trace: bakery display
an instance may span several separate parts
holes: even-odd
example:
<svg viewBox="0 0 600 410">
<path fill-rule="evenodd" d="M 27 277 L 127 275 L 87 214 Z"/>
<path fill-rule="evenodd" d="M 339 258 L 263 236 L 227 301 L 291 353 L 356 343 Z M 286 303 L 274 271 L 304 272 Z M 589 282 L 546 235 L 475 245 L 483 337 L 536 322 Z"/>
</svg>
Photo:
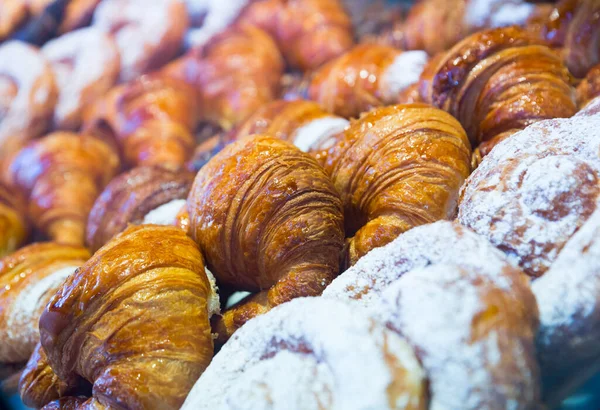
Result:
<svg viewBox="0 0 600 410">
<path fill-rule="evenodd" d="M 0 0 L 0 409 L 6 395 L 30 408 L 65 410 L 103 409 L 328 410 L 404 409 L 435 410 L 565 409 L 587 400 L 585 410 L 599 408 L 597 393 L 564 401 L 600 369 L 600 251 L 597 238 L 600 228 L 600 2 L 596 0 L 155 0 Z"/>
</svg>

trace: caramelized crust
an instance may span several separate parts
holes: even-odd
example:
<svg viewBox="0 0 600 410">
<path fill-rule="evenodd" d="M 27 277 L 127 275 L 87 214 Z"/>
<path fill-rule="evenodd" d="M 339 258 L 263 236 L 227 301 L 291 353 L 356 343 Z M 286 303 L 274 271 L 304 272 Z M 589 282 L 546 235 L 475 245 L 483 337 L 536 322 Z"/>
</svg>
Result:
<svg viewBox="0 0 600 410">
<path fill-rule="evenodd" d="M 114 88 L 97 104 L 88 111 L 84 126 L 84 132 L 106 139 L 119 147 L 125 161 L 132 166 L 147 165 L 161 165 L 171 167 L 181 167 L 190 157 L 195 144 L 193 132 L 199 120 L 199 109 L 195 92 L 192 88 L 183 82 L 163 75 L 151 75 L 141 77 L 131 82 Z"/>
<path fill-rule="evenodd" d="M 92 251 L 97 250 L 114 236 L 126 229 L 129 224 L 137 225 L 144 222 L 144 217 L 151 211 L 164 204 L 177 199 L 186 199 L 193 181 L 193 175 L 185 171 L 175 171 L 156 166 L 154 167 L 138 167 L 122 174 L 112 180 L 97 199 L 89 215 L 87 226 L 87 244 Z M 175 224 L 176 218 L 172 218 Z"/>
<path fill-rule="evenodd" d="M 0 182 L 0 257 L 12 252 L 18 248 L 24 242 L 28 235 L 28 223 L 24 214 L 26 205 L 21 193 L 4 183 Z"/>
<path fill-rule="evenodd" d="M 203 260 L 197 245 L 178 228 L 146 225 L 141 227 L 131 227 L 113 239 L 67 280 L 50 301 L 40 320 L 41 341 L 51 367 L 59 378 L 72 387 L 73 381 L 82 378 L 93 384 L 93 396 L 83 406 L 137 409 L 155 408 L 178 409 L 195 382 L 211 360 L 213 353 L 213 343 L 208 319 L 213 290 L 205 273 Z"/>
<path fill-rule="evenodd" d="M 600 97 L 600 64 L 593 68 L 589 71 L 586 77 L 579 85 L 577 89 L 577 97 L 578 103 L 580 108 L 584 108 L 587 105 L 594 99 L 597 97 Z"/>
<path fill-rule="evenodd" d="M 82 245 L 84 240 L 85 227 L 88 215 L 97 197 L 103 188 L 117 172 L 119 165 L 118 157 L 106 143 L 90 137 L 64 132 L 57 132 L 29 144 L 13 160 L 8 171 L 8 178 L 28 199 L 28 214 L 33 224 L 40 230 L 55 241 L 67 244 Z"/>
<path fill-rule="evenodd" d="M 313 158 L 286 142 L 265 136 L 256 136 L 240 140 L 228 146 L 207 163 L 198 173 L 188 199 L 191 234 L 200 245 L 207 259 L 208 266 L 220 283 L 242 290 L 260 292 L 226 312 L 216 323 L 215 329 L 224 340 L 249 319 L 295 297 L 318 295 L 338 273 L 340 252 L 343 246 L 343 227 L 342 204 L 331 181 Z"/>
<path fill-rule="evenodd" d="M 348 264 L 353 264 L 361 257 L 374 248 L 385 245 L 402 233 L 416 226 L 442 219 L 452 219 L 455 215 L 460 187 L 470 172 L 470 144 L 463 129 L 457 121 L 445 112 L 422 104 L 382 107 L 363 115 L 359 120 L 353 121 L 346 131 L 338 135 L 336 143 L 326 151 L 317 154 L 325 166 L 344 202 L 346 221 L 346 233 L 350 238 L 346 256 Z"/>
</svg>

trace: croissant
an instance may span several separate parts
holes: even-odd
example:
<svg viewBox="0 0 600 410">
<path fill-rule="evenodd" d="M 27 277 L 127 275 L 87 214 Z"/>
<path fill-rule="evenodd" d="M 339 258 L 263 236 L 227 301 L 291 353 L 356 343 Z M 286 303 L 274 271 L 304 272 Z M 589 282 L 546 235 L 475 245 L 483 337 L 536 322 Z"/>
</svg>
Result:
<svg viewBox="0 0 600 410">
<path fill-rule="evenodd" d="M 576 233 L 597 208 L 600 197 L 600 161 L 598 157 L 600 150 L 600 137 L 597 131 L 600 126 L 600 116 L 585 112 L 570 119 L 548 120 L 532 125 L 496 146 L 469 178 L 461 191 L 458 219 L 461 223 L 485 237 L 507 254 L 514 263 L 520 265 L 527 274 L 535 278 L 543 275 L 550 267 L 571 236 Z"/>
<path fill-rule="evenodd" d="M 24 0 L 11 0 L 9 1 L 4 1 L 0 2 L 0 40 L 4 39 L 13 33 L 26 18 L 28 10 Z"/>
<path fill-rule="evenodd" d="M 24 199 L 20 193 L 4 183 L 0 182 L 0 257 L 12 252 L 18 248 L 24 242 L 28 235 L 28 223 L 23 212 L 26 208 Z"/>
<path fill-rule="evenodd" d="M 61 245 L 53 243 L 38 243 L 23 248 L 1 259 L 0 266 L 0 363 L 22 363 L 26 362 L 39 340 L 38 321 L 43 309 L 62 282 L 90 257 L 89 252 L 84 248 L 76 246 Z"/>
<path fill-rule="evenodd" d="M 319 103 L 328 111 L 344 117 L 354 117 L 372 108 L 397 102 L 398 95 L 412 84 L 417 82 L 427 60 L 427 54 L 422 51 L 415 51 L 403 52 L 388 46 L 373 44 L 360 44 L 341 56 L 329 62 L 312 74 L 308 91 L 309 98 Z"/>
<path fill-rule="evenodd" d="M 42 52 L 52 66 L 55 77 L 58 84 L 59 96 L 54 113 L 54 127 L 64 130 L 76 130 L 80 127 L 82 114 L 86 105 L 103 96 L 117 81 L 120 69 L 119 53 L 115 43 L 110 36 L 94 28 L 85 28 L 62 36 L 49 42 L 42 48 Z M 89 61 L 95 61 L 91 66 Z"/>
<path fill-rule="evenodd" d="M 8 179 L 23 193 L 29 202 L 28 214 L 35 227 L 54 240 L 61 243 L 79 245 L 84 243 L 85 226 L 88 214 L 101 190 L 117 172 L 119 165 L 118 157 L 106 143 L 93 138 L 65 132 L 57 132 L 29 144 L 13 160 L 8 171 Z"/>
<path fill-rule="evenodd" d="M 176 225 L 178 212 L 184 207 L 193 181 L 193 174 L 183 171 L 175 171 L 156 166 L 154 167 L 138 167 L 121 174 L 110 182 L 96 201 L 89 215 L 87 226 L 87 245 L 93 251 L 97 250 L 114 236 L 126 229 L 129 224 L 145 224 Z"/>
<path fill-rule="evenodd" d="M 102 0 L 70 0 L 66 6 L 63 18 L 59 28 L 59 33 L 63 34 L 87 26 L 91 23 L 94 12 L 96 8 Z"/>
<path fill-rule="evenodd" d="M 577 98 L 579 107 L 583 108 L 587 105 L 594 99 L 597 97 L 600 97 L 600 64 L 590 70 L 585 78 L 579 85 L 577 89 Z"/>
<path fill-rule="evenodd" d="M 58 93 L 53 73 L 49 64 L 40 52 L 34 47 L 18 41 L 10 41 L 0 45 L 0 167 L 5 167 L 11 156 L 15 153 L 31 139 L 41 136 L 50 125 Z"/>
<path fill-rule="evenodd" d="M 410 346 L 400 337 L 352 306 L 340 302 L 318 298 L 300 298 L 285 304 L 249 322 L 221 350 L 195 385 L 181 410 L 202 409 L 212 410 L 269 408 L 297 410 L 310 408 L 329 409 L 394 409 L 423 410 L 428 409 L 423 371 Z"/>
<path fill-rule="evenodd" d="M 141 77 L 129 83 L 114 88 L 101 100 L 86 112 L 83 132 L 103 138 L 118 146 L 124 160 L 131 166 L 148 165 L 162 165 L 176 168 L 183 165 L 190 157 L 195 144 L 193 132 L 198 122 L 198 106 L 196 94 L 192 88 L 181 81 L 161 75 L 150 75 Z"/>
<path fill-rule="evenodd" d="M 343 224 L 342 203 L 331 181 L 313 158 L 286 142 L 266 136 L 255 136 L 232 143 L 208 162 L 197 174 L 187 204 L 190 217 L 190 234 L 199 244 L 207 260 L 208 267 L 221 284 L 241 290 L 259 292 L 227 311 L 216 322 L 214 329 L 222 340 L 226 339 L 249 319 L 293 298 L 320 294 L 339 271 L 339 256 L 343 246 Z"/>
<path fill-rule="evenodd" d="M 470 173 L 470 146 L 466 134 L 458 122 L 447 113 L 422 104 L 382 107 L 365 114 L 342 133 L 338 134 L 334 143 L 327 150 L 316 154 L 331 177 L 344 203 L 346 219 L 346 233 L 349 238 L 345 258 L 348 265 L 354 264 L 358 259 L 374 248 L 385 245 L 402 233 L 416 226 L 442 219 L 454 218 L 458 199 L 459 188 Z"/>
<path fill-rule="evenodd" d="M 121 58 L 121 65 L 120 80 L 125 81 L 132 80 L 141 75 L 160 68 L 177 55 L 182 47 L 184 35 L 189 25 L 189 21 L 187 11 L 183 2 L 179 0 L 153 0 L 152 7 L 148 8 L 148 0 L 103 0 L 96 8 L 93 17 L 93 26 L 113 36 L 119 49 Z"/>
<path fill-rule="evenodd" d="M 546 46 L 538 45 L 526 30 L 515 27 L 510 27 L 476 33 L 457 44 L 436 62 L 436 66 L 426 68 L 421 79 L 421 95 L 424 101 L 444 110 L 456 117 L 464 127 L 474 147 L 479 147 L 479 154 L 484 157 L 501 140 L 537 121 L 550 118 L 569 117 L 576 113 L 575 95 L 568 70 L 562 63 L 558 55 Z"/>
<path fill-rule="evenodd" d="M 191 51 L 185 56 L 166 67 L 164 71 L 167 75 L 181 79 L 195 86 L 200 95 L 200 111 L 204 120 L 220 125 L 223 129 L 228 130 L 243 120 L 264 104 L 275 99 L 278 91 L 279 81 L 283 71 L 283 60 L 275 43 L 266 32 L 251 26 L 235 26 L 215 37 L 205 45 Z"/>
<path fill-rule="evenodd" d="M 147 408 L 178 409 L 195 382 L 213 357 L 213 347 L 209 317 L 218 307 L 218 299 L 213 286 L 206 275 L 202 257 L 195 243 L 180 229 L 173 227 L 147 225 L 140 227 L 131 227 L 111 240 L 73 275 L 63 285 L 51 299 L 40 319 L 41 344 L 47 356 L 47 362 L 58 378 L 72 388 L 82 379 L 93 384 L 93 396 L 80 405 L 84 408 L 118 408 L 136 409 Z M 34 390 L 42 385 L 27 386 L 23 382 L 20 390 L 30 392 L 32 398 L 56 397 L 55 390 L 49 395 Z"/>
</svg>

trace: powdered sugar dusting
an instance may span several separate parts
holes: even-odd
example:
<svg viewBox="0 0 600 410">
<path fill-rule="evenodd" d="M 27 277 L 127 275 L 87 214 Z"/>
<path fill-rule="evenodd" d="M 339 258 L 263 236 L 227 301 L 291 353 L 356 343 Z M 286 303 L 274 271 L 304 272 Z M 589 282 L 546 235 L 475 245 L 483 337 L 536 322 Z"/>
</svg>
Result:
<svg viewBox="0 0 600 410">
<path fill-rule="evenodd" d="M 533 14 L 535 11 L 535 5 L 530 3 L 507 3 L 501 5 L 490 17 L 490 22 L 489 27 L 492 28 L 503 27 L 513 25 L 524 25 Z"/>
<path fill-rule="evenodd" d="M 211 364 L 193 388 L 182 409 L 275 409 L 280 401 L 287 397 L 285 408 L 290 410 L 319 408 L 320 403 L 331 409 L 366 408 L 389 409 L 390 405 L 388 390 L 398 372 L 403 373 L 403 384 L 411 397 L 400 397 L 407 402 L 407 409 L 422 408 L 423 373 L 411 349 L 402 338 L 373 321 L 359 309 L 340 302 L 317 298 L 300 298 L 279 306 L 271 311 L 250 321 L 236 333 L 215 357 Z M 396 360 L 389 360 L 391 354 Z"/>
<path fill-rule="evenodd" d="M 527 19 L 534 11 L 534 5 L 529 4 L 522 0 L 471 0 L 467 2 L 467 7 L 465 17 L 465 21 L 471 28 L 481 28 L 486 27 L 491 28 L 525 23 Z"/>
<path fill-rule="evenodd" d="M 230 0 L 226 1 L 220 0 L 187 0 L 188 8 L 192 10 L 196 14 L 205 14 L 205 16 L 202 27 L 190 30 L 187 34 L 185 42 L 187 47 L 203 46 L 215 36 L 224 31 L 238 17 L 242 10 L 249 2 L 249 0 Z"/>
<path fill-rule="evenodd" d="M 331 136 L 343 131 L 349 124 L 349 121 L 344 118 L 332 116 L 327 116 L 327 117 L 315 119 L 299 128 L 294 134 L 294 138 L 293 143 L 302 151 L 307 152 L 314 148 L 318 148 L 322 142 L 326 141 Z"/>
<path fill-rule="evenodd" d="M 598 96 L 587 103 L 585 107 L 579 112 L 577 113 L 575 117 L 588 116 L 596 115 L 600 115 L 600 96 Z"/>
<path fill-rule="evenodd" d="M 145 224 L 170 225 L 176 225 L 177 221 L 177 216 L 179 212 L 186 204 L 186 199 L 175 199 L 171 201 L 161 205 L 147 213 L 144 217 L 143 222 Z"/>
<path fill-rule="evenodd" d="M 384 72 L 381 81 L 381 87 L 385 100 L 392 101 L 396 100 L 398 94 L 418 81 L 428 60 L 428 54 L 424 51 L 416 50 L 414 51 L 406 51 L 399 54 L 388 68 Z"/>
<path fill-rule="evenodd" d="M 489 275 L 487 271 L 453 265 L 439 264 L 410 271 L 383 292 L 381 303 L 373 309 L 379 318 L 401 333 L 412 344 L 416 347 L 430 382 L 430 409 L 461 410 L 490 408 L 533 409 L 538 399 L 537 367 L 533 353 L 533 339 L 537 317 L 535 311 L 526 311 L 527 317 L 523 317 L 522 297 L 533 303 L 533 298 L 518 269 L 507 268 L 500 276 Z M 494 313 L 494 309 L 503 309 Z"/>
<path fill-rule="evenodd" d="M 337 278 L 325 289 L 323 296 L 344 300 L 353 300 L 364 306 L 369 306 L 378 300 L 382 291 L 407 272 L 415 269 L 437 264 L 459 264 L 465 267 L 484 267 L 491 276 L 496 276 L 499 281 L 504 277 L 502 273 L 507 265 L 506 257 L 483 238 L 458 224 L 446 221 L 440 221 L 435 223 L 416 227 L 402 235 L 386 246 L 374 249 L 362 258 L 352 267 Z"/>
<path fill-rule="evenodd" d="M 600 352 L 598 341 L 600 337 L 600 271 L 600 211 L 596 211 L 576 234 L 567 243 L 548 272 L 544 276 L 533 283 L 533 290 L 538 302 L 540 313 L 541 326 L 538 336 L 538 350 L 542 365 L 549 368 L 548 371 L 556 371 L 556 368 L 574 366 L 589 357 L 596 357 Z"/>
<path fill-rule="evenodd" d="M 539 122 L 512 136 L 496 146 L 469 178 L 462 190 L 462 198 L 459 208 L 458 220 L 490 240 L 530 274 L 536 276 L 543 274 L 549 267 L 566 241 L 575 233 L 596 208 L 600 190 L 599 182 L 600 160 L 600 115 L 577 117 Z"/>
</svg>

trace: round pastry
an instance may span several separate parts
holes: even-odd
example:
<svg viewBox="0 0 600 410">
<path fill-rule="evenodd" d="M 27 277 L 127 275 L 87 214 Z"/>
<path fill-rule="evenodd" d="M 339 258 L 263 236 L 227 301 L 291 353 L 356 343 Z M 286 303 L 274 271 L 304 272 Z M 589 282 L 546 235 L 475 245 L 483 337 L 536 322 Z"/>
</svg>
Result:
<svg viewBox="0 0 600 410">
<path fill-rule="evenodd" d="M 26 19 L 28 11 L 26 1 L 24 0 L 0 0 L 0 40 L 4 39 L 10 35 Z"/>
<path fill-rule="evenodd" d="M 10 41 L 0 45 L 0 162 L 5 163 L 8 159 L 31 139 L 38 137 L 46 131 L 51 121 L 58 93 L 51 67 L 41 53 L 34 47 L 18 41 Z"/>
<path fill-rule="evenodd" d="M 137 167 L 118 176 L 109 183 L 96 201 L 89 215 L 87 226 L 87 244 L 92 251 L 97 250 L 115 235 L 125 230 L 129 224 L 137 225 L 142 224 L 176 225 L 178 214 L 184 206 L 193 181 L 193 174 L 182 170 L 176 171 L 156 166 L 152 167 Z"/>
<path fill-rule="evenodd" d="M 26 205 L 24 199 L 20 193 L 12 187 L 0 181 L 0 258 L 16 250 L 24 242 L 27 237 L 28 231 L 28 223 L 25 215 L 26 209 Z"/>
<path fill-rule="evenodd" d="M 460 222 L 487 238 L 532 277 L 539 277 L 547 271 L 567 241 L 585 222 L 596 209 L 600 198 L 600 160 L 598 156 L 600 149 L 600 115 L 579 115 L 571 119 L 549 120 L 535 124 L 497 145 L 470 177 L 462 189 L 458 217 Z"/>
<path fill-rule="evenodd" d="M 26 362 L 39 340 L 38 323 L 40 315 L 53 294 L 71 274 L 89 258 L 90 254 L 85 248 L 51 243 L 38 243 L 23 248 L 5 257 L 0 260 L 0 328 L 0 362 L 21 363 Z"/>
<path fill-rule="evenodd" d="M 537 307 L 527 279 L 520 270 L 512 267 L 506 261 L 498 272 L 494 272 L 481 261 L 482 268 L 441 263 L 409 271 L 382 293 L 382 305 L 375 307 L 380 319 L 403 336 L 415 349 L 428 377 L 430 397 L 429 408 L 453 410 L 505 409 L 526 410 L 538 408 L 540 394 L 539 373 L 535 353 L 534 339 L 539 324 Z"/>
<path fill-rule="evenodd" d="M 120 53 L 121 61 L 120 80 L 127 81 L 159 68 L 178 54 L 183 44 L 183 38 L 188 26 L 188 15 L 185 5 L 179 0 L 154 0 L 149 8 L 147 0 L 103 0 L 94 11 L 93 25 L 99 29 L 114 36 Z"/>
<path fill-rule="evenodd" d="M 340 302 L 316 298 L 302 298 L 287 303 L 247 323 L 221 350 L 195 385 L 183 406 L 182 410 L 199 409 L 223 410 L 228 409 L 392 409 L 423 410 L 427 408 L 426 391 L 423 372 L 412 350 L 403 339 L 364 314 L 361 310 Z"/>
<path fill-rule="evenodd" d="M 119 54 L 117 47 L 111 37 L 95 28 L 91 27 L 78 30 L 61 36 L 49 42 L 42 48 L 42 52 L 52 66 L 59 90 L 59 96 L 54 115 L 54 127 L 65 130 L 77 130 L 81 123 L 83 111 L 87 105 L 101 97 L 115 84 L 120 71 Z"/>
<path fill-rule="evenodd" d="M 82 378 L 93 385 L 93 395 L 82 408 L 153 408 L 176 409 L 180 407 L 188 393 L 213 356 L 213 344 L 209 321 L 210 316 L 218 309 L 218 299 L 213 286 L 206 275 L 202 257 L 196 244 L 180 229 L 172 227 L 145 225 L 141 227 L 131 227 L 108 243 L 63 284 L 50 301 L 40 319 L 41 342 L 51 368 L 61 381 L 72 387 Z"/>
<path fill-rule="evenodd" d="M 331 142 L 326 142 L 327 149 L 317 154 L 341 195 L 345 208 L 346 236 L 350 237 L 345 258 L 348 265 L 354 264 L 358 259 L 374 248 L 385 245 L 402 233 L 416 226 L 442 219 L 451 219 L 455 216 L 460 186 L 469 175 L 471 150 L 468 139 L 462 127 L 453 117 L 442 111 L 423 104 L 384 107 L 373 110 L 352 123 L 344 132 L 336 135 Z"/>
<path fill-rule="evenodd" d="M 190 218 L 190 234 L 199 244 L 207 260 L 208 266 L 220 283 L 238 290 L 259 292 L 227 311 L 217 321 L 214 328 L 223 341 L 250 318 L 265 312 L 274 306 L 298 297 L 319 295 L 339 272 L 339 258 L 343 245 L 343 224 L 342 203 L 331 181 L 314 159 L 285 141 L 265 136 L 256 136 L 243 139 L 229 145 L 213 158 L 198 172 L 187 202 Z"/>
</svg>

